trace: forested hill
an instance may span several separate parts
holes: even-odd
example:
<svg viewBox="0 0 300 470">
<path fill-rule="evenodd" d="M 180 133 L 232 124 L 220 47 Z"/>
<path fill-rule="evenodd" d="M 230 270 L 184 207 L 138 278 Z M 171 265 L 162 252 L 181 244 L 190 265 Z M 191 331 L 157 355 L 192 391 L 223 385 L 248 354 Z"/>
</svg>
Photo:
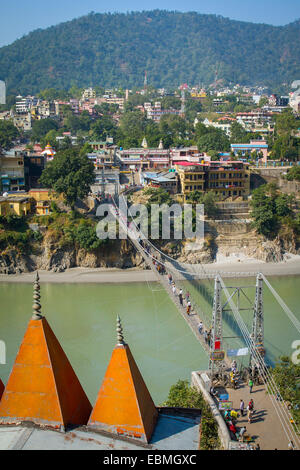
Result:
<svg viewBox="0 0 300 470">
<path fill-rule="evenodd" d="M 0 49 L 0 78 L 6 81 L 10 92 L 32 93 L 48 87 L 65 88 L 75 85 L 82 87 L 91 85 L 132 87 L 143 85 L 144 71 L 148 71 L 148 83 L 156 87 L 163 86 L 177 86 L 181 83 L 198 84 L 208 84 L 214 81 L 216 69 L 218 66 L 218 77 L 235 83 L 246 84 L 264 84 L 274 86 L 300 78 L 300 20 L 282 27 L 235 21 L 220 16 L 191 13 L 170 12 L 157 10 L 146 12 L 137 12 L 125 14 L 92 14 L 42 30 L 37 30 L 7 46 Z"/>
</svg>

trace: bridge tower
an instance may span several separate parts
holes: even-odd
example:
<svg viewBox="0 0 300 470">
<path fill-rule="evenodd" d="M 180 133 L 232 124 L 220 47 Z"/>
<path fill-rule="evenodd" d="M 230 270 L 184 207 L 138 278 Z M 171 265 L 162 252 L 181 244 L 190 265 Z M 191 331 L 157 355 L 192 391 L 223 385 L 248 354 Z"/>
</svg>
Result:
<svg viewBox="0 0 300 470">
<path fill-rule="evenodd" d="M 256 290 L 255 299 L 253 320 L 252 327 L 252 333 L 251 337 L 255 348 L 258 353 L 263 357 L 265 353 L 264 344 L 264 319 L 263 296 L 263 278 L 260 272 L 256 279 Z M 250 364 L 253 365 L 257 362 L 251 353 L 250 360 Z"/>
<path fill-rule="evenodd" d="M 221 297 L 222 289 L 220 280 L 218 276 L 216 276 L 215 281 L 214 294 L 213 309 L 212 324 L 210 344 L 210 351 L 209 368 L 211 379 L 217 374 L 222 377 L 225 367 L 225 354 L 223 348 L 223 340 L 222 317 L 222 303 Z"/>
</svg>

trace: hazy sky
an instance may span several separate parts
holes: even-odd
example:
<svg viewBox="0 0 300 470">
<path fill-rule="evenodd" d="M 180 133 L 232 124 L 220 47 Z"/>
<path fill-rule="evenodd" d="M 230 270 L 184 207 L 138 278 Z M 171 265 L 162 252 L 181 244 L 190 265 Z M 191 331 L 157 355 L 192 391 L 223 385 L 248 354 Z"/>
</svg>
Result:
<svg viewBox="0 0 300 470">
<path fill-rule="evenodd" d="M 179 2 L 179 0 L 153 0 L 149 2 L 142 0 L 111 0 L 107 2 L 99 0 L 0 0 L 0 46 L 6 45 L 21 37 L 25 34 L 38 28 L 45 28 L 87 14 L 92 11 L 99 12 L 121 12 L 159 9 L 185 11 L 195 11 L 208 14 L 217 14 L 238 20 L 277 25 L 284 25 L 300 18 L 300 0 L 187 0 Z"/>
</svg>

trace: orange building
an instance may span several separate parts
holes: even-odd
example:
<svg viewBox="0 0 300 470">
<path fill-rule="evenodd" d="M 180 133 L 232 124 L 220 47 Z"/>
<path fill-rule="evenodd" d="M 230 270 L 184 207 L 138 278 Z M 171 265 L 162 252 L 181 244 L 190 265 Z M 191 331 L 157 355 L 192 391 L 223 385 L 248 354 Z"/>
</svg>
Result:
<svg viewBox="0 0 300 470">
<path fill-rule="evenodd" d="M 101 430 L 128 437 L 137 438 L 144 442 L 149 442 L 155 426 L 158 417 L 158 413 L 145 383 L 130 350 L 129 346 L 124 342 L 119 316 L 117 321 L 118 343 L 114 349 L 92 413 L 88 422 L 88 426 Z"/>
<path fill-rule="evenodd" d="M 14 424 L 24 421 L 28 421 L 38 424 L 64 430 L 70 425 L 81 425 L 86 424 L 90 415 L 92 408 L 90 403 L 69 361 L 47 321 L 41 314 L 39 277 L 37 276 L 34 287 L 34 302 L 33 307 L 34 313 L 29 323 L 0 402 L 0 424 Z"/>
</svg>

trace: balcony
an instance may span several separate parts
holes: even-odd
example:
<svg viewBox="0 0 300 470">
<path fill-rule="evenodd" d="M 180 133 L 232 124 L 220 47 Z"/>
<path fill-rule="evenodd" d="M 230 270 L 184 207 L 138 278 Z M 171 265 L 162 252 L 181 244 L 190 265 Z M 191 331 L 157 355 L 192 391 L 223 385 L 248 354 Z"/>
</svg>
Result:
<svg viewBox="0 0 300 470">
<path fill-rule="evenodd" d="M 24 171 L 6 171 L 2 173 L 1 174 L 1 178 L 24 178 Z"/>
</svg>

